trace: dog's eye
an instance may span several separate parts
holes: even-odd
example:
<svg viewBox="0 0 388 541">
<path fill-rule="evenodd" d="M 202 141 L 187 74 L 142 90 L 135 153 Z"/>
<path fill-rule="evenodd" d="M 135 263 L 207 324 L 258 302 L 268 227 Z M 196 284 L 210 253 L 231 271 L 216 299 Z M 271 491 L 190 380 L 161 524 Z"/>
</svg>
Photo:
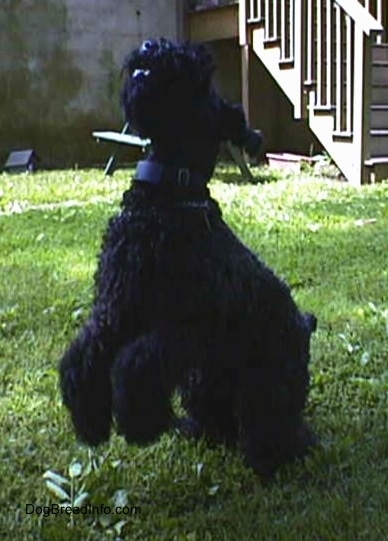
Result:
<svg viewBox="0 0 388 541">
<path fill-rule="evenodd" d="M 147 41 L 144 41 L 140 48 L 141 53 L 144 53 L 149 52 L 153 49 L 157 47 L 155 43 L 149 40 L 145 40 Z"/>
</svg>

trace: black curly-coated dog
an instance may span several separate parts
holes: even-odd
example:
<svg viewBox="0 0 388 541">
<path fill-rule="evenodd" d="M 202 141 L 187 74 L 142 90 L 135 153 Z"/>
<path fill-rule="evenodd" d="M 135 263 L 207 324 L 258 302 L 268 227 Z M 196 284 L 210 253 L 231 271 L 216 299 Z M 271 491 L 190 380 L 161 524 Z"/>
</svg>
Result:
<svg viewBox="0 0 388 541">
<path fill-rule="evenodd" d="M 241 107 L 230 105 L 219 96 L 212 83 L 213 59 L 204 47 L 187 44 L 179 45 L 163 40 L 146 42 L 128 57 L 124 69 L 125 79 L 121 99 L 126 118 L 139 136 L 151 138 L 151 150 L 146 160 L 139 162 L 132 186 L 125 194 L 120 214 L 111 220 L 105 237 L 97 271 L 95 301 L 90 318 L 61 360 L 60 369 L 61 390 L 79 437 L 89 444 L 96 445 L 109 438 L 113 417 L 128 442 L 147 445 L 173 426 L 185 433 L 239 448 L 250 466 L 263 478 L 271 476 L 282 463 L 301 457 L 315 444 L 315 438 L 303 418 L 309 382 L 308 366 L 310 336 L 316 325 L 316 317 L 299 312 L 287 286 L 238 239 L 223 220 L 220 208 L 210 196 L 207 185 L 212 175 L 221 142 L 228 139 L 251 154 L 257 153 L 261 140 L 261 134 L 248 128 Z M 175 419 L 170 399 L 175 390 L 180 391 L 187 418 Z"/>
</svg>

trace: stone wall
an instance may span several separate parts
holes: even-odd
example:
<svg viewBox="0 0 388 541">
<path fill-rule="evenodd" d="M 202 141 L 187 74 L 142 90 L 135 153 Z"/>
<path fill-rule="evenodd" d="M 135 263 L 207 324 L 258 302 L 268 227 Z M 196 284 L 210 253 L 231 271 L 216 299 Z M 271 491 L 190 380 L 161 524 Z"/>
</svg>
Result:
<svg viewBox="0 0 388 541">
<path fill-rule="evenodd" d="M 164 37 L 176 38 L 182 25 L 179 19 L 179 0 L 0 0 L 0 169 L 9 152 L 16 149 L 35 148 L 42 161 L 41 166 L 56 167 L 103 163 L 111 150 L 103 144 L 99 145 L 91 138 L 91 131 L 98 129 L 119 129 L 123 122 L 118 102 L 119 96 L 121 63 L 127 52 L 149 37 Z"/>
</svg>

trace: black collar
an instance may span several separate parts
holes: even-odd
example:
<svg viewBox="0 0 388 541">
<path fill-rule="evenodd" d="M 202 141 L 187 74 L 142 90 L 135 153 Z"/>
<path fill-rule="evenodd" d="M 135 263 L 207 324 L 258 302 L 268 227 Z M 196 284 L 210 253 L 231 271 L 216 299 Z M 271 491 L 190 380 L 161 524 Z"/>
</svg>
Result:
<svg viewBox="0 0 388 541">
<path fill-rule="evenodd" d="M 192 171 L 186 167 L 170 166 L 163 165 L 162 163 L 148 160 L 138 162 L 135 176 L 135 180 L 156 185 L 164 184 L 185 187 L 204 187 L 210 178 Z"/>
</svg>

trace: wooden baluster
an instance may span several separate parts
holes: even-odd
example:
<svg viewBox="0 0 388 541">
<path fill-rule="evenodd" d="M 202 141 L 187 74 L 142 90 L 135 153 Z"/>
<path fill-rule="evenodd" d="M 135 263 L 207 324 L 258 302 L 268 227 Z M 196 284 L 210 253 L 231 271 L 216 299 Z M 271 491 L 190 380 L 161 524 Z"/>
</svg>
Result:
<svg viewBox="0 0 388 541">
<path fill-rule="evenodd" d="M 256 0 L 249 0 L 249 5 L 248 20 L 254 21 L 256 18 L 256 11 L 255 6 L 257 6 L 257 4 Z"/>
<path fill-rule="evenodd" d="M 313 46 L 314 42 L 313 35 L 313 11 L 312 0 L 307 0 L 307 15 L 306 36 L 307 40 L 306 55 L 306 85 L 313 85 Z"/>
<path fill-rule="evenodd" d="M 273 27 L 272 36 L 275 40 L 279 37 L 278 26 L 278 0 L 273 0 L 272 3 L 273 21 Z"/>
<path fill-rule="evenodd" d="M 326 105 L 331 107 L 332 103 L 332 69 L 333 65 L 332 56 L 332 4 L 331 0 L 326 0 Z"/>
<path fill-rule="evenodd" d="M 383 11 L 382 0 L 377 0 L 376 13 L 376 17 L 378 21 L 382 24 L 383 24 Z"/>
<path fill-rule="evenodd" d="M 289 55 L 292 60 L 295 61 L 295 28 L 296 24 L 295 17 L 295 0 L 290 0 L 289 5 L 289 14 L 290 34 Z"/>
<path fill-rule="evenodd" d="M 265 0 L 264 5 L 264 38 L 267 39 L 270 37 L 270 24 L 269 26 L 270 19 L 269 14 L 270 16 L 270 0 Z"/>
<path fill-rule="evenodd" d="M 316 61 L 317 65 L 316 74 L 317 83 L 316 98 L 316 104 L 321 107 L 322 103 L 322 50 L 322 35 L 323 30 L 322 11 L 322 0 L 316 0 L 316 8 L 317 30 L 317 50 Z"/>
<path fill-rule="evenodd" d="M 342 46 L 341 11 L 339 5 L 335 5 L 336 17 L 336 90 L 335 113 L 335 130 L 337 133 L 341 133 L 341 129 L 342 103 Z"/>
<path fill-rule="evenodd" d="M 287 40 L 286 23 L 286 8 L 285 1 L 287 0 L 281 0 L 280 13 L 280 60 L 286 60 L 287 56 L 287 48 L 286 44 Z"/>
<path fill-rule="evenodd" d="M 298 103 L 295 104 L 294 111 L 294 115 L 296 119 L 300 119 L 305 113 L 306 104 L 304 98 L 304 79 L 305 75 L 304 71 L 305 59 L 305 45 L 306 43 L 304 17 L 305 14 L 303 10 L 304 6 L 304 0 L 292 0 L 293 10 L 292 16 L 293 24 L 293 30 L 292 37 L 293 41 L 292 50 L 292 54 L 293 58 L 297 84 L 299 85 L 299 96 Z"/>
<path fill-rule="evenodd" d="M 376 11 L 376 17 L 379 22 L 384 26 L 386 25 L 383 22 L 383 13 L 382 0 L 377 0 Z M 380 34 L 376 39 L 376 43 L 380 44 L 381 42 L 382 44 L 382 34 Z"/>
<path fill-rule="evenodd" d="M 353 66 L 352 29 L 353 24 L 349 16 L 345 14 L 346 42 L 346 92 L 345 105 L 346 117 L 345 130 L 349 135 L 353 129 L 352 115 L 353 109 Z"/>
</svg>

